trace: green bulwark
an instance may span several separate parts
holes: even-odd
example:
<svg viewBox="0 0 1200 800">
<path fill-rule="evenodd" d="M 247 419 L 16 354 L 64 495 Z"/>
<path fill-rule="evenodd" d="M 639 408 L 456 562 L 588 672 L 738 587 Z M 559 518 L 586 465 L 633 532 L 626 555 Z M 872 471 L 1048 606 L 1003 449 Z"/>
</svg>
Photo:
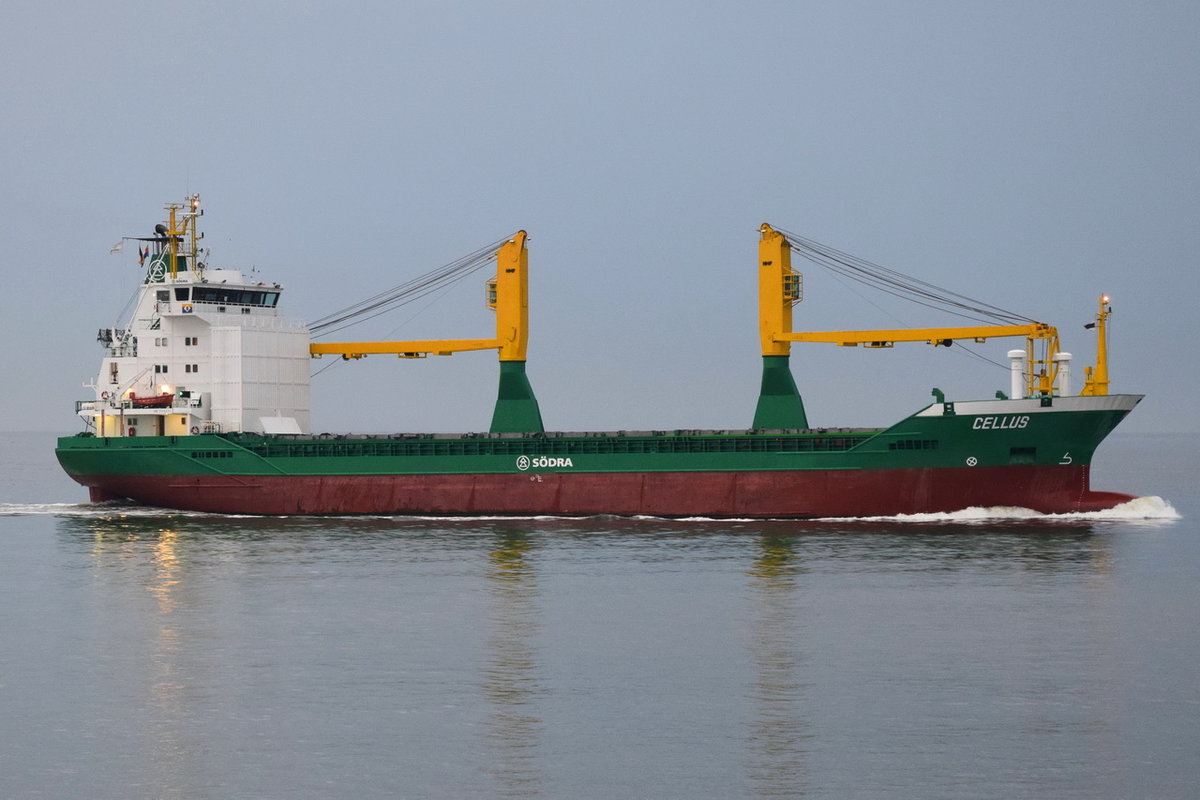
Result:
<svg viewBox="0 0 1200 800">
<path fill-rule="evenodd" d="M 790 368 L 790 356 L 769 356 L 763 356 L 763 373 L 760 394 L 753 423 L 753 429 L 808 429 L 808 423 L 802 400 Z"/>
<path fill-rule="evenodd" d="M 526 374 L 526 361 L 501 361 L 498 395 L 490 430 L 493 433 L 525 433 L 544 432 L 544 427 L 538 404 Z"/>
</svg>

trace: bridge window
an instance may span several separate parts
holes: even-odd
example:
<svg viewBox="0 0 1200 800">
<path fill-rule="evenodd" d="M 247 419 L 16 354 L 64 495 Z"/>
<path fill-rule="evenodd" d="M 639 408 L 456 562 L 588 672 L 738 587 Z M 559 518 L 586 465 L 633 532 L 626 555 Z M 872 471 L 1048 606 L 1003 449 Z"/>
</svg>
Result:
<svg viewBox="0 0 1200 800">
<path fill-rule="evenodd" d="M 245 306 L 275 307 L 278 301 L 279 292 L 256 288 L 250 289 L 231 287 L 206 285 L 194 287 L 193 298 L 195 302 Z"/>
</svg>

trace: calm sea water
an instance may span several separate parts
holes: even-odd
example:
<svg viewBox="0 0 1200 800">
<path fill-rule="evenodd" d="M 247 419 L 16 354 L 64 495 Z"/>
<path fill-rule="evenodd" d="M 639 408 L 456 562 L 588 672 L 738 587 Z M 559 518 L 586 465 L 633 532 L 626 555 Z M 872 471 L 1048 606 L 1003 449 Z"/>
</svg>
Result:
<svg viewBox="0 0 1200 800">
<path fill-rule="evenodd" d="M 1120 513 L 1077 518 L 950 516 L 921 521 L 739 522 L 636 520 L 257 519 L 90 506 L 52 460 L 52 435 L 6 434 L 0 445 L 0 798 L 1006 798 L 1195 798 L 1200 784 L 1200 437 L 1113 436 L 1094 470 L 1094 486 L 1146 496 Z"/>
</svg>

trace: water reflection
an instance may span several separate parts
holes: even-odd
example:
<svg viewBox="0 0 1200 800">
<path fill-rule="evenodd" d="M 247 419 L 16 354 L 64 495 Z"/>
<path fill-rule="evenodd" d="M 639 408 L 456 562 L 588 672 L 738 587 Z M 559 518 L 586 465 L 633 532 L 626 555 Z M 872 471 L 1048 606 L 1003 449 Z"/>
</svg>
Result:
<svg viewBox="0 0 1200 800">
<path fill-rule="evenodd" d="M 188 588 L 182 536 L 178 530 L 162 524 L 164 520 L 130 522 L 126 520 L 66 519 L 59 530 L 86 543 L 94 581 L 104 594 L 104 605 L 97 611 L 107 623 L 96 639 L 96 667 L 117 678 L 105 689 L 123 696 L 131 722 L 124 733 L 135 740 L 137 749 L 146 756 L 130 762 L 139 782 L 153 787 L 157 798 L 189 797 L 201 768 L 196 760 L 204 744 L 193 736 L 189 722 L 195 710 L 195 692 L 204 670 L 195 657 L 204 640 L 189 626 L 181 596 Z"/>
<path fill-rule="evenodd" d="M 805 793 L 805 741 L 810 735 L 803 707 L 806 685 L 801 678 L 803 663 L 797 578 L 802 571 L 794 537 L 765 535 L 759 538 L 759 554 L 749 572 L 754 606 L 750 641 L 751 657 L 755 672 L 752 687 L 754 712 L 748 744 L 750 760 L 748 771 L 755 793 L 762 797 L 800 797 Z"/>
<path fill-rule="evenodd" d="M 190 756 L 198 743 L 189 743 L 185 736 L 186 727 L 180 723 L 190 715 L 191 703 L 187 695 L 190 681 L 195 680 L 195 664 L 191 662 L 184 640 L 188 638 L 175 613 L 178 607 L 183 573 L 178 549 L 179 539 L 177 532 L 163 528 L 157 537 L 149 540 L 152 570 L 146 588 L 155 599 L 157 607 L 156 634 L 153 640 L 153 650 L 146 665 L 152 711 L 154 740 L 151 746 L 154 756 L 147 767 L 155 772 L 155 785 L 163 797 L 183 797 L 189 790 L 181 778 L 196 769 Z"/>
<path fill-rule="evenodd" d="M 763 523 L 759 529 L 764 536 L 791 537 L 806 563 L 816 571 L 964 573 L 968 572 L 1008 572 L 1055 573 L 1085 570 L 1102 572 L 1110 569 L 1110 541 L 1101 525 L 1080 521 L 1064 523 L 1012 522 L 960 524 L 923 524 L 858 521 L 842 521 L 825 523 Z"/>
<path fill-rule="evenodd" d="M 493 772 L 501 797 L 534 797 L 540 794 L 541 774 L 536 760 L 542 725 L 533 704 L 539 692 L 536 655 L 533 641 L 539 630 L 538 590 L 536 571 L 528 559 L 535 542 L 527 533 L 517 530 L 502 530 L 497 533 L 494 546 L 489 555 L 489 568 L 486 574 L 490 598 L 490 634 L 488 638 L 487 661 L 483 671 L 483 688 L 492 705 L 488 720 L 488 740 L 496 757 Z"/>
<path fill-rule="evenodd" d="M 57 517 L 57 529 L 61 537 L 75 546 L 97 552 L 123 544 L 136 544 L 156 540 L 165 529 L 174 530 L 178 544 L 186 546 L 193 559 L 231 561 L 242 557 L 259 558 L 266 552 L 288 555 L 307 554 L 317 557 L 359 556 L 365 551 L 396 550 L 442 554 L 445 550 L 474 551 L 495 532 L 494 523 L 466 520 L 429 520 L 417 518 L 369 517 L 326 518 L 320 517 L 246 517 L 182 513 L 130 506 L 87 515 L 64 515 Z"/>
<path fill-rule="evenodd" d="M 631 704 L 660 705 L 667 718 L 650 722 L 644 745 L 627 754 L 631 770 L 677 758 L 719 765 L 739 792 L 767 798 L 821 794 L 828 750 L 847 710 L 825 694 L 843 666 L 874 676 L 881 662 L 841 633 L 866 620 L 880 652 L 901 638 L 875 622 L 898 596 L 919 612 L 901 618 L 918 640 L 945 648 L 936 668 L 1022 697 L 1025 686 L 1046 686 L 1041 653 L 1053 651 L 1053 637 L 1032 634 L 1041 618 L 1024 602 L 976 603 L 965 617 L 955 603 L 995 600 L 974 590 L 978 585 L 1019 600 L 1031 586 L 1065 593 L 1086 584 L 1090 603 L 1105 602 L 1111 565 L 1112 540 L 1103 524 L 950 524 L 739 522 L 644 520 L 480 520 L 263 518 L 113 513 L 57 519 L 58 540 L 73 564 L 86 561 L 105 607 L 96 643 L 108 692 L 129 692 L 128 741 L 138 778 L 158 796 L 173 797 L 218 784 L 232 755 L 213 752 L 213 741 L 231 730 L 253 744 L 280 719 L 311 726 L 301 747 L 324 748 L 326 761 L 357 764 L 355 746 L 374 761 L 389 742 L 436 741 L 444 761 L 410 754 L 405 768 L 436 782 L 463 763 L 487 787 L 475 796 L 536 797 L 587 769 L 570 757 L 586 747 L 567 738 L 581 729 L 620 750 L 622 724 L 641 734 L 635 721 L 606 719 L 595 693 L 548 695 L 565 681 L 549 666 L 578 651 L 578 629 L 595 622 L 584 616 L 563 617 L 579 584 L 562 576 L 613 577 L 638 593 L 647 615 L 684 613 L 677 604 L 686 591 L 710 589 L 727 615 L 693 629 L 714 637 L 719 685 L 746 687 L 727 706 L 737 718 L 710 717 L 711 731 L 690 731 L 687 754 L 653 738 L 694 711 L 687 688 L 673 692 L 651 669 L 660 659 L 614 657 L 631 679 L 621 687 Z M 899 692 L 847 676 L 853 698 L 866 697 L 855 723 L 884 741 L 888 721 L 910 719 L 928 670 L 913 674 Z M 1007 659 L 1003 648 L 988 650 L 1005 668 L 974 665 L 940 635 L 964 619 L 1002 627 L 1034 657 Z M 1033 724 L 976 703 L 968 712 L 1045 739 Z M 709 652 L 668 631 L 668 638 L 640 642 L 646 651 Z M 389 725 L 372 693 L 404 699 L 406 716 Z M 977 730 L 981 724 L 943 702 L 943 718 Z M 255 757 L 291 762 L 282 739 Z M 344 693 L 325 703 L 312 698 L 332 685 Z M 259 677 L 263 663 L 282 689 Z"/>
<path fill-rule="evenodd" d="M 169 615 L 175 608 L 177 601 L 171 591 L 179 584 L 180 560 L 177 550 L 178 546 L 178 533 L 170 529 L 162 531 L 156 541 L 152 541 L 151 548 L 154 571 L 154 580 L 148 588 L 158 601 L 159 614 Z"/>
</svg>

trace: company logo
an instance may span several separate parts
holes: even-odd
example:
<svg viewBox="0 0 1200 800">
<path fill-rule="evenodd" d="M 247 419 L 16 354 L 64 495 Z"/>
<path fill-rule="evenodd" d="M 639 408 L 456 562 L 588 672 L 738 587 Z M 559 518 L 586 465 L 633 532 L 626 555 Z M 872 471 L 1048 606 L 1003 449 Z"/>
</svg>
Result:
<svg viewBox="0 0 1200 800">
<path fill-rule="evenodd" d="M 181 311 L 186 314 L 189 313 L 193 313 L 193 307 L 191 303 L 184 303 L 181 307 Z"/>
<path fill-rule="evenodd" d="M 531 468 L 551 468 L 574 467 L 571 457 L 553 457 L 541 456 L 531 457 L 524 455 L 520 455 L 516 460 L 516 466 L 518 470 L 525 471 Z"/>
</svg>

